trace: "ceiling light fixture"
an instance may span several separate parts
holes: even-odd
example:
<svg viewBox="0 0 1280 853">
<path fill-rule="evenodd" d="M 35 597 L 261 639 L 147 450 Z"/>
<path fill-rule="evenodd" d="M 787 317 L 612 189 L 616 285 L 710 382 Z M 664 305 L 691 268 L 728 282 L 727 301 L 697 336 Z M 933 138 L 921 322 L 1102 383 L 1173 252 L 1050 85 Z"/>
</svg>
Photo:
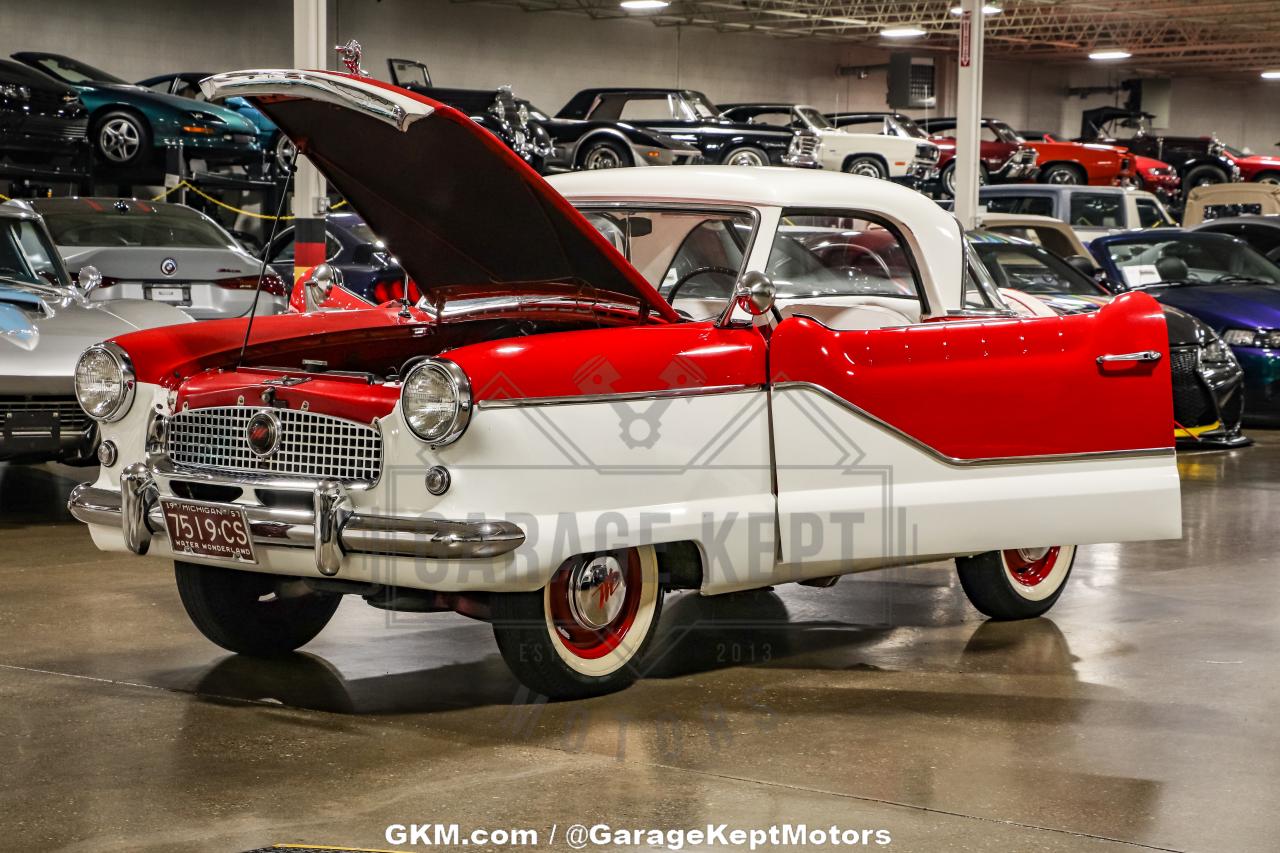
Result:
<svg viewBox="0 0 1280 853">
<path fill-rule="evenodd" d="M 992 4 L 984 4 L 982 8 L 982 13 L 988 16 L 1002 14 L 1002 8 Z M 951 14 L 958 17 L 962 15 L 964 10 L 962 6 L 956 5 L 949 10 Z"/>
<path fill-rule="evenodd" d="M 1117 48 L 1108 48 L 1092 51 L 1089 55 L 1089 59 L 1097 61 L 1108 61 L 1121 60 L 1130 58 L 1132 54 L 1125 50 Z"/>
<path fill-rule="evenodd" d="M 1272 80 L 1280 80 L 1280 70 L 1267 70 L 1260 73 L 1261 79 Z"/>
<path fill-rule="evenodd" d="M 623 0 L 619 3 L 621 8 L 631 10 L 647 10 L 664 8 L 670 5 L 669 0 Z"/>
<path fill-rule="evenodd" d="M 887 38 L 911 38 L 923 36 L 927 34 L 923 28 L 913 25 L 905 25 L 907 26 L 891 27 L 880 30 L 880 36 Z"/>
</svg>

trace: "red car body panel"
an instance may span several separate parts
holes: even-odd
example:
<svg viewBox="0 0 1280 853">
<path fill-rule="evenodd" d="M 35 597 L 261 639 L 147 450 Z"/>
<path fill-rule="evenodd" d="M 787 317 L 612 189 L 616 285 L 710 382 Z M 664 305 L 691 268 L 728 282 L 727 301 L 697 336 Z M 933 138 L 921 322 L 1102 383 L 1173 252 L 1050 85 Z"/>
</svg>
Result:
<svg viewBox="0 0 1280 853">
<path fill-rule="evenodd" d="M 1087 184 L 1097 186 L 1111 186 L 1120 184 L 1132 175 L 1132 159 L 1126 149 L 1105 145 L 1039 140 L 1025 143 L 1037 152 L 1037 165 L 1042 170 L 1055 163 L 1067 163 L 1079 166 L 1087 174 Z"/>
<path fill-rule="evenodd" d="M 980 140 L 980 155 L 983 165 L 991 172 L 995 172 L 1001 169 L 1018 150 L 1021 146 L 1010 143 L 988 140 Z M 931 136 L 929 140 L 940 147 L 940 159 L 937 168 L 942 169 L 955 158 L 957 143 L 955 137 L 941 136 Z"/>
<path fill-rule="evenodd" d="M 1241 180 L 1246 181 L 1255 181 L 1269 173 L 1273 176 L 1280 175 L 1280 157 L 1268 155 L 1251 155 L 1243 157 L 1236 157 L 1227 152 L 1223 152 L 1240 168 Z"/>
<path fill-rule="evenodd" d="M 766 340 L 756 328 L 717 328 L 710 321 L 657 327 L 634 327 L 547 334 L 477 344 L 448 352 L 444 357 L 456 362 L 468 375 L 475 400 L 567 398 L 604 394 L 648 393 L 690 389 L 734 389 L 765 384 Z"/>
<path fill-rule="evenodd" d="M 1141 155 L 1131 154 L 1133 161 L 1133 168 L 1140 187 L 1144 190 L 1172 198 L 1177 196 L 1180 190 L 1181 178 L 1170 165 L 1162 161 Z"/>
<path fill-rule="evenodd" d="M 1161 306 L 1147 294 L 1131 293 L 1090 314 L 988 321 L 954 320 L 870 331 L 834 331 L 806 317 L 784 319 L 770 338 L 770 376 L 772 382 L 799 381 L 821 386 L 927 447 L 958 460 L 1067 454 L 1173 447 L 1168 425 L 1173 419 L 1167 334 Z M 1097 364 L 1098 355 L 1151 349 L 1167 355 L 1154 363 Z M 1122 416 L 1136 408 L 1158 416 L 1139 420 Z"/>
</svg>

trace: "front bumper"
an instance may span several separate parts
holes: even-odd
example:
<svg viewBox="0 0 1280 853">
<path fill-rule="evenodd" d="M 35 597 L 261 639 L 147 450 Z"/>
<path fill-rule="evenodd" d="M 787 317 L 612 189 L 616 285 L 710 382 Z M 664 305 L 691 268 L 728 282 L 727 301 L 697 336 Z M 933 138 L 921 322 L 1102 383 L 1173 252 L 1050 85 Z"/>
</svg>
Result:
<svg viewBox="0 0 1280 853">
<path fill-rule="evenodd" d="M 313 549 L 316 570 L 325 577 L 339 574 L 346 554 L 359 554 L 436 559 L 489 558 L 504 555 L 520 547 L 526 536 L 516 524 L 500 520 L 454 520 L 361 514 L 354 511 L 343 484 L 335 480 L 321 480 L 311 490 L 311 508 L 199 501 L 245 512 L 254 547 Z M 153 538 L 169 536 L 155 475 L 162 472 L 137 462 L 121 471 L 119 492 L 84 483 L 72 490 L 68 506 L 73 517 L 87 524 L 121 528 L 127 549 L 137 554 L 147 554 Z"/>
</svg>

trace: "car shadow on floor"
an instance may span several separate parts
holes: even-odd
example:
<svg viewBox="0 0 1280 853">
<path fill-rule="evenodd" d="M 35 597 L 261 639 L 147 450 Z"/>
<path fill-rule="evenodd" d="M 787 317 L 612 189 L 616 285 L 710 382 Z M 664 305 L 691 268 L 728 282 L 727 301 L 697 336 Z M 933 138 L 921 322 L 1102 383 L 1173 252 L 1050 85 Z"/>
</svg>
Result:
<svg viewBox="0 0 1280 853">
<path fill-rule="evenodd" d="M 209 702 L 250 702 L 351 715 L 391 715 L 442 712 L 487 706 L 505 706 L 542 702 L 516 681 L 496 651 L 480 658 L 405 671 L 353 676 L 322 656 L 307 651 L 268 660 L 230 654 L 202 671 L 168 673 L 162 679 L 178 690 L 189 690 Z M 902 626 L 792 618 L 785 600 L 773 590 L 706 597 L 690 594 L 671 597 L 650 650 L 638 665 L 639 678 L 676 681 L 693 675 L 750 667 L 845 671 L 880 669 L 869 661 L 871 648 L 886 641 Z M 948 668 L 953 670 L 1072 675 L 1074 659 L 1060 630 L 1048 619 L 1014 623 L 981 622 Z M 478 639 L 471 630 L 461 640 L 447 636 L 452 630 L 425 635 L 435 647 L 472 646 Z M 413 653 L 402 648 L 387 657 L 402 660 Z M 402 642 L 420 643 L 424 636 L 416 632 Z"/>
<path fill-rule="evenodd" d="M 0 528 L 25 526 L 36 523 L 67 522 L 73 520 L 67 509 L 67 503 L 72 489 L 81 482 L 93 479 L 96 474 L 97 468 L 77 468 L 54 464 L 34 466 L 0 463 Z"/>
</svg>

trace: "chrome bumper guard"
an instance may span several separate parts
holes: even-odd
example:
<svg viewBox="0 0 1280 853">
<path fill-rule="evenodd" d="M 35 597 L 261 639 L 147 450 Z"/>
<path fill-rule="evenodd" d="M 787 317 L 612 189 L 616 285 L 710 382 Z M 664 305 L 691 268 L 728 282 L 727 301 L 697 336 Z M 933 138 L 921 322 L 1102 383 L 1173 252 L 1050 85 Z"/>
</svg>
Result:
<svg viewBox="0 0 1280 853">
<path fill-rule="evenodd" d="M 260 545 L 313 548 L 317 570 L 328 577 L 339 573 L 343 554 L 365 554 L 443 559 L 496 557 L 517 549 L 526 539 L 518 525 L 502 520 L 463 521 L 356 514 L 342 484 L 335 480 L 321 480 L 312 489 L 313 510 L 228 503 L 223 506 L 245 510 L 253 542 Z M 141 462 L 123 469 L 119 493 L 84 483 L 73 489 L 67 506 L 73 516 L 82 523 L 121 526 L 128 549 L 139 555 L 147 553 L 153 534 L 168 534 L 159 494 L 149 469 Z"/>
</svg>

